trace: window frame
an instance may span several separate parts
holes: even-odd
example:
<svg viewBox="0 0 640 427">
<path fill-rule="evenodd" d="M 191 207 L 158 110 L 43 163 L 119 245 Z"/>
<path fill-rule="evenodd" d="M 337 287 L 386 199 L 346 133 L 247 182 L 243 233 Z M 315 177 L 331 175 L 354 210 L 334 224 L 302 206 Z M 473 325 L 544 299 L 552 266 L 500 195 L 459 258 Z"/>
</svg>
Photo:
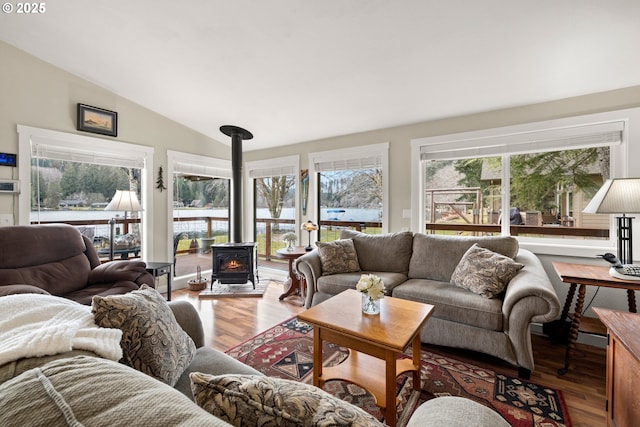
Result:
<svg viewBox="0 0 640 427">
<path fill-rule="evenodd" d="M 100 138 L 21 125 L 17 125 L 19 156 L 19 168 L 18 175 L 22 185 L 21 191 L 18 197 L 18 205 L 19 209 L 18 222 L 21 226 L 30 224 L 30 207 L 32 148 L 32 144 L 43 144 L 71 152 L 91 153 L 107 157 L 111 155 L 115 158 L 120 158 L 124 156 L 141 160 L 144 165 L 141 169 L 141 201 L 143 210 L 140 214 L 142 223 L 142 248 L 141 255 L 142 259 L 147 258 L 153 247 L 153 234 L 154 220 L 153 215 L 148 214 L 153 203 L 153 161 L 154 147 L 129 143 L 111 139 Z"/>
<path fill-rule="evenodd" d="M 571 136 L 573 129 L 577 135 L 584 132 L 585 127 L 593 125 L 604 125 L 615 122 L 623 122 L 620 144 L 610 144 L 610 168 L 611 178 L 627 177 L 630 169 L 629 155 L 631 135 L 640 136 L 640 108 L 633 108 L 564 118 L 444 135 L 411 139 L 411 192 L 413 216 L 411 226 L 415 232 L 424 232 L 425 215 L 423 207 L 425 202 L 424 191 L 424 173 L 421 156 L 425 147 L 442 146 L 451 151 L 459 150 L 468 153 L 473 152 L 479 157 L 502 156 L 502 182 L 509 182 L 510 173 L 508 160 L 511 155 L 523 153 L 510 153 L 509 145 L 504 143 L 508 138 L 521 135 L 552 134 Z M 610 215 L 610 236 L 608 241 L 597 240 L 557 239 L 550 238 L 538 239 L 517 236 L 521 246 L 540 254 L 566 255 L 568 249 L 572 255 L 590 257 L 603 251 L 615 251 L 617 239 L 614 216 Z M 509 186 L 502 186 L 502 212 L 508 211 L 510 201 Z M 509 222 L 503 221 L 501 229 L 503 235 L 509 235 Z M 496 151 L 496 147 L 500 142 L 505 146 L 502 152 Z M 555 148 L 584 148 L 567 144 Z M 547 145 L 539 151 L 551 151 Z"/>
<path fill-rule="evenodd" d="M 257 239 L 256 235 L 255 210 L 255 200 L 256 200 L 254 179 L 275 176 L 290 175 L 286 172 L 291 172 L 295 177 L 295 206 L 294 213 L 295 229 L 298 234 L 298 241 L 300 241 L 299 231 L 300 225 L 300 206 L 301 201 L 300 190 L 301 186 L 300 165 L 300 155 L 289 156 L 252 161 L 245 162 L 245 189 L 248 191 L 244 191 L 245 196 L 244 205 L 250 208 L 244 211 L 245 228 L 244 231 L 245 235 L 250 235 L 255 242 Z M 250 231 L 247 227 L 251 226 Z"/>
<path fill-rule="evenodd" d="M 232 179 L 232 172 L 231 161 L 217 158 L 170 150 L 167 150 L 167 183 L 172 183 L 173 178 L 176 171 L 181 171 L 179 164 L 188 164 L 190 171 L 202 176 L 210 176 L 216 178 Z M 174 190 L 174 185 L 167 185 L 167 223 L 172 225 L 171 227 L 167 227 L 167 242 L 173 242 L 173 210 Z M 173 247 L 170 243 L 167 247 L 167 259 L 173 259 Z M 228 215 L 230 219 L 231 214 L 229 209 Z"/>
<path fill-rule="evenodd" d="M 308 206 L 308 212 L 313 212 L 313 216 L 319 216 L 319 185 L 317 177 L 321 169 L 319 165 L 332 162 L 341 163 L 352 161 L 356 161 L 363 158 L 379 157 L 382 170 L 383 183 L 382 218 L 382 232 L 386 234 L 389 230 L 389 179 L 390 175 L 389 166 L 389 142 L 374 144 L 317 152 L 309 153 L 309 176 L 315 178 L 310 180 L 310 185 L 309 194 L 313 195 Z M 318 223 L 319 218 L 312 219 L 314 223 Z"/>
</svg>

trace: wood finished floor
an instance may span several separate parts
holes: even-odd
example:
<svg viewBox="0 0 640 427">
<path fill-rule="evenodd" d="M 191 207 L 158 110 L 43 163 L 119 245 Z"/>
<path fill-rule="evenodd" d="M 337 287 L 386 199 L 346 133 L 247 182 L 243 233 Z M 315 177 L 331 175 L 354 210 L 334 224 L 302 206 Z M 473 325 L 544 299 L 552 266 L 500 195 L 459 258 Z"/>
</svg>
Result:
<svg viewBox="0 0 640 427">
<path fill-rule="evenodd" d="M 606 350 L 583 344 L 577 344 L 576 352 L 569 372 L 563 376 L 557 376 L 557 369 L 563 365 L 565 346 L 557 344 L 553 346 L 546 337 L 535 335 L 532 338 L 536 367 L 529 381 L 562 390 L 573 426 L 578 427 L 597 427 L 606 425 L 605 416 L 605 402 L 606 398 L 605 383 Z M 283 291 L 282 284 L 271 281 L 263 298 L 244 298 L 198 299 L 198 293 L 185 288 L 171 293 L 173 300 L 188 300 L 198 309 L 204 325 L 207 345 L 220 351 L 224 351 L 245 341 L 268 328 L 296 315 L 304 310 L 298 297 L 290 297 L 285 301 L 279 301 L 278 297 Z M 438 353 L 451 356 L 461 360 L 513 376 L 517 376 L 516 369 L 498 359 L 472 352 L 441 347 L 431 347 Z"/>
</svg>

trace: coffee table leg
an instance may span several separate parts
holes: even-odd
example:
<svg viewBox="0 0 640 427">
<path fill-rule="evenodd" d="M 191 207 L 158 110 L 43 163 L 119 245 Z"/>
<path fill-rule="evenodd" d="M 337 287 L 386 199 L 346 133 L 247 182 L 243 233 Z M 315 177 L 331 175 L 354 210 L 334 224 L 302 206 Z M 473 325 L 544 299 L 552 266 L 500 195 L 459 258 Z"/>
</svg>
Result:
<svg viewBox="0 0 640 427">
<path fill-rule="evenodd" d="M 396 363 L 397 355 L 391 351 L 387 351 L 385 356 L 386 374 L 386 398 L 384 415 L 385 423 L 390 427 L 395 427 L 397 422 L 396 401 Z"/>
<path fill-rule="evenodd" d="M 314 386 L 321 388 L 323 384 L 320 384 L 320 377 L 322 374 L 322 354 L 323 348 L 322 343 L 322 339 L 320 335 L 320 327 L 314 325 L 313 341 L 314 339 L 313 346 L 314 350 L 313 357 L 313 382 Z"/>
</svg>

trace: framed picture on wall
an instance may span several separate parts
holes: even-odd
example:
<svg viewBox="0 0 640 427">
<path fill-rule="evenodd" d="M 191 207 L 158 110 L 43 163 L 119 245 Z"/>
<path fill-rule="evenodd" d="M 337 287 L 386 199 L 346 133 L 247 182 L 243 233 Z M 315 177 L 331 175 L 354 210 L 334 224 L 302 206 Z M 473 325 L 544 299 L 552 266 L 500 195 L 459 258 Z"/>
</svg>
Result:
<svg viewBox="0 0 640 427">
<path fill-rule="evenodd" d="M 77 130 L 117 137 L 117 112 L 107 110 L 79 103 L 77 105 Z"/>
</svg>

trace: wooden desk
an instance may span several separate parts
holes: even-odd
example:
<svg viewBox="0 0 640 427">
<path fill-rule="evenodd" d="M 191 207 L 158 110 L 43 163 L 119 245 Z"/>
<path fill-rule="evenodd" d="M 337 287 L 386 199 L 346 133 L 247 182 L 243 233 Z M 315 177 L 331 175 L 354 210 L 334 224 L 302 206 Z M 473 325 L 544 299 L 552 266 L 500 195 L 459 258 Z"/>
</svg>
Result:
<svg viewBox="0 0 640 427">
<path fill-rule="evenodd" d="M 640 380 L 640 315 L 600 308 L 594 308 L 593 310 L 607 327 L 608 332 L 606 385 L 607 401 L 607 426 L 627 426 L 636 425 L 640 419 L 640 402 L 637 391 Z"/>
<path fill-rule="evenodd" d="M 433 306 L 412 301 L 389 297 L 381 299 L 381 312 L 377 315 L 369 315 L 362 313 L 362 300 L 361 293 L 353 289 L 349 289 L 299 314 L 297 318 L 314 326 L 313 382 L 315 386 L 320 387 L 327 381 L 335 379 L 346 380 L 359 386 L 370 392 L 383 413 L 387 425 L 394 427 L 397 422 L 396 379 L 399 374 L 412 371 L 414 390 L 421 390 L 420 332 L 433 311 Z M 349 357 L 338 365 L 331 367 L 322 367 L 322 349 L 324 340 L 349 348 Z M 412 346 L 412 358 L 397 359 L 410 345 Z"/>
<path fill-rule="evenodd" d="M 609 266 L 599 266 L 554 262 L 553 266 L 556 272 L 563 282 L 571 284 L 568 292 L 560 319 L 562 325 L 569 315 L 570 307 L 575 295 L 576 288 L 579 284 L 578 293 L 569 334 L 564 367 L 558 370 L 558 375 L 563 375 L 568 371 L 570 360 L 573 355 L 575 348 L 575 344 L 580 328 L 585 295 L 586 290 L 586 286 L 593 286 L 623 289 L 627 291 L 627 297 L 630 312 L 636 313 L 636 307 L 635 290 L 640 290 L 640 282 L 618 279 L 609 275 Z"/>
<path fill-rule="evenodd" d="M 304 305 L 305 289 L 305 281 L 303 277 L 298 277 L 298 276 L 293 269 L 293 263 L 296 259 L 305 254 L 308 253 L 303 246 L 294 246 L 291 251 L 286 248 L 284 248 L 277 250 L 277 258 L 288 259 L 289 276 L 285 284 L 286 289 L 284 293 L 279 296 L 279 300 L 282 300 L 287 297 L 294 295 L 298 295 L 303 298 L 301 305 Z"/>
</svg>

